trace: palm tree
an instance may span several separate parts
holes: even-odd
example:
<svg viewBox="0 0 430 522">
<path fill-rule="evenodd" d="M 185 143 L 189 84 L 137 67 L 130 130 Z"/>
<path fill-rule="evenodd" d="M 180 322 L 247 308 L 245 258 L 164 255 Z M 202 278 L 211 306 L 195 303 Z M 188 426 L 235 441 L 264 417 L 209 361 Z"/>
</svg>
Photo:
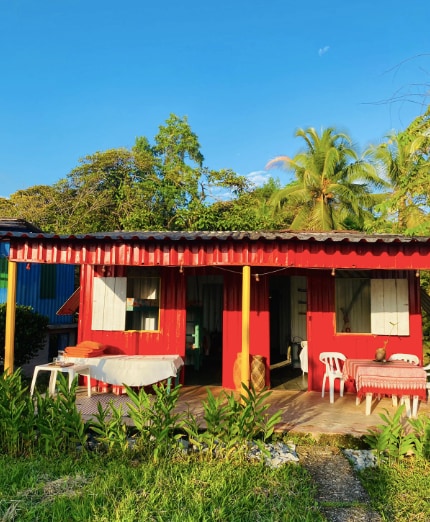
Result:
<svg viewBox="0 0 430 522">
<path fill-rule="evenodd" d="M 393 231 L 403 233 L 415 230 L 419 231 L 424 226 L 428 229 L 425 209 L 428 205 L 429 195 L 428 184 L 430 169 L 428 161 L 429 141 L 428 132 L 423 128 L 417 126 L 418 117 L 404 132 L 390 134 L 385 142 L 372 148 L 370 152 L 390 185 L 390 191 L 384 195 L 383 201 L 377 208 L 380 213 L 379 221 L 386 224 Z"/>
<path fill-rule="evenodd" d="M 294 230 L 309 230 L 322 231 L 348 229 L 364 229 L 366 220 L 370 219 L 374 200 L 370 188 L 383 186 L 383 182 L 379 177 L 373 165 L 364 159 L 359 159 L 349 137 L 343 133 L 336 133 L 333 128 L 323 129 L 320 135 L 314 128 L 298 129 L 296 136 L 305 139 L 306 148 L 293 158 L 282 156 L 274 158 L 267 164 L 266 169 L 282 163 L 286 169 L 294 171 L 296 179 L 291 183 L 274 194 L 271 202 L 276 210 L 284 205 L 293 206 L 296 211 L 295 217 L 290 226 Z"/>
</svg>

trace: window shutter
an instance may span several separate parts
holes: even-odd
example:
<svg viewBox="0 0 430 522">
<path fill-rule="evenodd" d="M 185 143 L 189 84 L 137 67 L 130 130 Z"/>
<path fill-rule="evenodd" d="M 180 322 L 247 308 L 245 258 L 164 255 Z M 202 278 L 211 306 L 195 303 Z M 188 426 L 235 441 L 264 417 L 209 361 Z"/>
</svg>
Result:
<svg viewBox="0 0 430 522">
<path fill-rule="evenodd" d="M 384 335 L 409 335 L 409 312 L 408 289 L 408 281 L 405 279 L 371 279 L 371 332 L 375 334 Z"/>
<path fill-rule="evenodd" d="M 0 288 L 7 288 L 8 284 L 8 258 L 4 257 L 0 257 Z"/>
<path fill-rule="evenodd" d="M 126 278 L 122 277 L 97 277 L 93 279 L 93 296 L 92 327 L 93 330 L 115 331 L 121 331 L 125 330 L 126 296 Z"/>
<path fill-rule="evenodd" d="M 56 297 L 57 277 L 57 265 L 53 264 L 40 264 L 40 299 L 53 299 Z"/>
</svg>

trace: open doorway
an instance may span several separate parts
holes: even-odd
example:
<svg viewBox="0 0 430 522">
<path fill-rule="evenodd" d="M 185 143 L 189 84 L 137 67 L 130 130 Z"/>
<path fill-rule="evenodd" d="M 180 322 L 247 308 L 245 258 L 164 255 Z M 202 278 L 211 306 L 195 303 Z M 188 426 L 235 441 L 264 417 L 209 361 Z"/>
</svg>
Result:
<svg viewBox="0 0 430 522">
<path fill-rule="evenodd" d="M 307 389 L 307 373 L 303 373 L 300 355 L 302 348 L 302 342 L 307 340 L 307 325 L 306 321 L 307 307 L 307 279 L 303 276 L 277 276 L 270 279 L 270 373 L 271 389 L 297 389 L 302 390 Z"/>
<path fill-rule="evenodd" d="M 187 277 L 186 342 L 185 367 L 185 384 L 221 386 L 222 381 L 222 326 L 223 304 L 223 281 L 222 276 L 191 275 Z"/>
</svg>

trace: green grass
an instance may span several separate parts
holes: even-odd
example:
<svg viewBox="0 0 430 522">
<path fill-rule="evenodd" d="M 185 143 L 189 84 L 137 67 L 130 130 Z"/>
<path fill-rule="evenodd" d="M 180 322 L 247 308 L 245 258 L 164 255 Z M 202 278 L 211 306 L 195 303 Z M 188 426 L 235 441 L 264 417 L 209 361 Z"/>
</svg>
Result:
<svg viewBox="0 0 430 522">
<path fill-rule="evenodd" d="M 360 472 L 360 479 L 370 496 L 373 507 L 384 516 L 384 520 L 396 522 L 428 522 L 430 518 L 430 461 L 412 458 L 403 460 L 398 463 L 386 464 L 378 468 L 370 468 Z"/>
<path fill-rule="evenodd" d="M 278 413 L 268 417 L 265 400 L 270 392 L 257 393 L 245 387 L 238 402 L 231 394 L 217 399 L 209 393 L 204 406 L 205 432 L 201 431 L 191 411 L 182 417 L 174 413 L 179 387 L 168 392 L 162 387 L 154 389 L 155 394 L 150 401 L 144 390 L 128 393 L 134 406 L 129 412 L 134 425 L 133 433 L 124 423 L 120 409 L 113 406 L 99 413 L 91 424 L 84 424 L 76 406 L 76 381 L 70 391 L 64 377 L 60 376 L 57 395 L 53 398 L 36 393 L 36 400 L 32 400 L 19 372 L 0 380 L 0 522 L 74 521 L 121 522 L 141 521 L 148 522 L 265 521 L 324 522 L 313 483 L 308 473 L 299 465 L 286 465 L 278 469 L 270 469 L 260 462 L 248 462 L 245 456 L 244 443 L 251 440 L 262 441 L 285 437 L 273 433 Z M 380 452 L 380 468 L 363 470 L 359 475 L 371 497 L 372 507 L 381 513 L 384 521 L 430 521 L 430 462 L 428 458 L 430 434 L 429 419 L 411 419 L 409 423 L 413 433 L 407 436 L 400 409 L 393 415 L 380 415 L 383 422 L 376 431 L 352 446 L 349 437 L 314 441 L 309 435 L 297 443 L 335 444 L 339 447 L 361 447 L 364 442 Z M 186 455 L 176 441 L 184 436 L 200 451 Z M 84 451 L 88 435 L 97 442 L 98 452 Z M 132 433 L 136 443 L 133 450 L 129 449 L 129 437 Z"/>
<path fill-rule="evenodd" d="M 151 522 L 268 521 L 321 522 L 325 520 L 315 500 L 315 489 L 307 473 L 298 465 L 287 465 L 277 469 L 270 469 L 259 463 L 220 460 L 200 461 L 189 458 L 163 459 L 156 463 L 139 460 L 126 455 L 117 458 L 93 454 L 76 458 L 69 455 L 57 460 L 42 457 L 22 458 L 0 457 L 0 522 L 68 521 L 129 522 L 140 521 Z M 384 520 L 395 522 L 411 521 L 422 522 L 430 520 L 430 462 L 420 459 L 412 459 L 393 465 L 363 470 L 359 475 L 371 498 L 372 507 L 382 515 Z"/>
<path fill-rule="evenodd" d="M 70 521 L 126 522 L 137 521 L 167 521 L 172 522 L 223 521 L 324 521 L 317 508 L 314 498 L 315 492 L 307 474 L 300 466 L 291 465 L 272 470 L 259 463 L 218 461 L 199 462 L 191 459 L 162 460 L 156 464 L 123 457 L 116 459 L 95 455 L 76 460 L 67 456 L 62 459 L 51 460 L 44 458 L 14 459 L 4 456 L 0 457 L 0 518 L 1 522 Z"/>
</svg>

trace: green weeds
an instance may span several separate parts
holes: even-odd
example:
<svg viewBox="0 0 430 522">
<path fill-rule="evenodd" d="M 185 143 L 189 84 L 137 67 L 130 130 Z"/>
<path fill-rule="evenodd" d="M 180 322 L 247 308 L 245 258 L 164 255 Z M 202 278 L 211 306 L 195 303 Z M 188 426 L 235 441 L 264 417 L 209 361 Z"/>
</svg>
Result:
<svg viewBox="0 0 430 522">
<path fill-rule="evenodd" d="M 28 453 L 34 445 L 35 439 L 35 416 L 34 407 L 29 394 L 28 388 L 23 382 L 21 372 L 18 370 L 11 375 L 3 374 L 0 378 L 0 452 L 13 456 L 16 456 Z"/>
<path fill-rule="evenodd" d="M 116 408 L 112 401 L 105 410 L 99 402 L 98 404 L 98 411 L 93 421 L 89 425 L 90 429 L 95 433 L 95 438 L 99 446 L 99 450 L 105 451 L 112 454 L 125 453 L 129 448 L 129 435 L 127 426 L 123 421 L 122 405 Z"/>
<path fill-rule="evenodd" d="M 430 440 L 430 419 L 427 417 L 420 417 L 417 419 L 405 418 L 405 405 L 401 405 L 391 417 L 387 410 L 379 415 L 384 422 L 368 433 L 364 438 L 365 442 L 376 452 L 377 464 L 398 462 L 408 456 L 414 455 L 420 458 L 429 458 Z"/>
<path fill-rule="evenodd" d="M 246 441 L 265 442 L 272 437 L 276 424 L 280 422 L 281 413 L 277 412 L 270 417 L 267 411 L 270 406 L 267 400 L 271 393 L 266 391 L 257 394 L 253 388 L 242 384 L 243 390 L 238 400 L 233 393 L 222 392 L 217 398 L 208 389 L 207 398 L 203 403 L 205 428 L 203 432 L 190 411 L 182 424 L 184 430 L 189 440 L 199 452 L 201 456 L 207 458 L 218 457 L 222 454 L 229 457 L 233 455 L 240 456 L 242 450 L 246 450 Z"/>
<path fill-rule="evenodd" d="M 230 457 L 239 455 L 245 449 L 247 441 L 266 442 L 272 437 L 275 425 L 280 421 L 280 412 L 268 415 L 270 391 L 256 393 L 253 387 L 244 386 L 240 396 L 224 392 L 217 398 L 208 390 L 206 399 L 203 403 L 205 428 L 203 430 L 192 412 L 178 413 L 176 409 L 181 386 L 169 389 L 162 385 L 153 385 L 153 393 L 147 393 L 143 387 L 138 392 L 127 386 L 126 391 L 128 397 L 127 414 L 131 422 L 126 423 L 123 408 L 110 403 L 104 409 L 99 403 L 97 415 L 85 424 L 76 406 L 76 378 L 69 391 L 67 381 L 63 374 L 59 374 L 57 386 L 58 391 L 53 397 L 36 391 L 34 399 L 30 398 L 27 387 L 21 379 L 21 375 L 19 371 L 11 375 L 4 374 L 0 379 L 0 449 L 2 453 L 13 456 L 41 454 L 55 456 L 89 450 L 89 434 L 95 442 L 97 450 L 112 455 L 132 451 L 134 455 L 151 458 L 155 461 L 185 448 L 185 444 L 178 445 L 178 439 L 187 439 L 189 446 L 202 457 Z"/>
</svg>

